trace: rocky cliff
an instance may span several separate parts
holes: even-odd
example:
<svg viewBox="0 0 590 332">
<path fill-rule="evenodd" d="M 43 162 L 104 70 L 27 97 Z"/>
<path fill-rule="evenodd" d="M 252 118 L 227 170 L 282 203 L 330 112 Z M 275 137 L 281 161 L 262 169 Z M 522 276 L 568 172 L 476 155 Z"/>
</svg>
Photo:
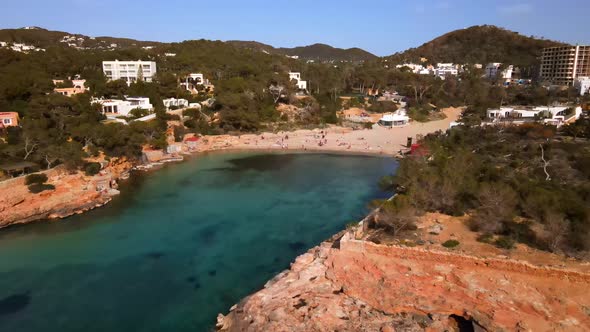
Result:
<svg viewBox="0 0 590 332">
<path fill-rule="evenodd" d="M 359 239 L 350 232 L 346 232 L 298 257 L 289 270 L 282 272 L 266 284 L 264 288 L 235 305 L 227 315 L 219 315 L 217 327 L 219 331 L 463 331 L 582 331 L 590 329 L 590 275 L 582 270 L 544 267 L 505 258 L 484 258 L 444 249 L 437 250 L 378 244 Z"/>
<path fill-rule="evenodd" d="M 37 220 L 62 218 L 101 206 L 109 202 L 118 191 L 110 186 L 121 174 L 127 172 L 132 165 L 126 161 L 121 163 L 111 164 L 97 175 L 92 177 L 86 176 L 81 172 L 70 173 L 60 166 L 44 172 L 48 177 L 48 183 L 55 185 L 55 190 L 49 190 L 36 194 L 30 193 L 25 183 L 25 176 L 0 182 L 0 228 L 15 224 L 31 222 Z"/>
</svg>

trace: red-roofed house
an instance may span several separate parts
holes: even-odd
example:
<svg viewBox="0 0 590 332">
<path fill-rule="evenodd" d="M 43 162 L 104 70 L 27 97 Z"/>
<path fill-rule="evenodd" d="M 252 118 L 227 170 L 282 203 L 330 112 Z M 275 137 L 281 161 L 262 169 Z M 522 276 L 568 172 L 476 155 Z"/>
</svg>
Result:
<svg viewBox="0 0 590 332">
<path fill-rule="evenodd" d="M 12 126 L 18 126 L 19 124 L 19 117 L 17 112 L 0 112 L 0 128 L 4 128 Z"/>
</svg>

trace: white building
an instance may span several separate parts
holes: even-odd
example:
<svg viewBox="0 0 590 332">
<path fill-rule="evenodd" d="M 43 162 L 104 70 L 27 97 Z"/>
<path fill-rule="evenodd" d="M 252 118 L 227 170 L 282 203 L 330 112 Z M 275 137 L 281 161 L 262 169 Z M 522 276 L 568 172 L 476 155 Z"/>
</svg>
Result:
<svg viewBox="0 0 590 332">
<path fill-rule="evenodd" d="M 307 82 L 302 80 L 301 81 L 301 76 L 299 72 L 289 72 L 289 79 L 291 80 L 295 80 L 297 85 L 298 89 L 302 90 L 306 90 L 307 88 Z"/>
<path fill-rule="evenodd" d="M 128 116 L 131 110 L 136 109 L 141 109 L 146 110 L 151 112 L 153 110 L 153 106 L 150 102 L 149 98 L 145 97 L 126 97 L 126 100 L 108 99 L 93 99 L 91 104 L 100 104 L 102 113 L 112 117 L 119 116 Z"/>
<path fill-rule="evenodd" d="M 156 62 L 150 61 L 120 61 L 117 60 L 113 61 L 103 61 L 103 71 L 106 77 L 110 80 L 115 80 L 122 79 L 126 81 L 128 85 L 141 79 L 146 82 L 152 82 L 153 78 L 157 71 L 156 66 Z"/>
<path fill-rule="evenodd" d="M 197 86 L 201 85 L 205 85 L 209 83 L 204 77 L 205 76 L 201 73 L 191 73 L 184 78 L 184 82 L 181 82 L 180 85 L 182 87 L 189 91 L 193 94 L 197 94 L 198 93 Z"/>
<path fill-rule="evenodd" d="M 453 64 L 454 63 L 438 63 L 437 66 L 434 71 L 434 74 L 444 80 L 447 75 L 456 76 L 458 75 L 458 66 Z"/>
<path fill-rule="evenodd" d="M 168 109 L 170 109 L 170 107 L 182 108 L 190 106 L 188 100 L 184 99 L 168 98 L 169 99 L 164 99 L 163 102 L 164 106 Z"/>
<path fill-rule="evenodd" d="M 485 76 L 488 78 L 494 78 L 498 77 L 502 79 L 507 81 L 511 79 L 513 75 L 514 67 L 513 65 L 509 65 L 505 67 L 501 72 L 500 69 L 501 65 L 502 67 L 502 63 L 490 63 L 486 65 L 485 72 Z"/>
<path fill-rule="evenodd" d="M 404 126 L 408 124 L 410 119 L 407 115 L 406 111 L 404 109 L 400 109 L 390 114 L 385 114 L 378 122 L 379 125 L 387 127 L 400 127 Z"/>
<path fill-rule="evenodd" d="M 541 121 L 545 123 L 559 126 L 563 124 L 575 121 L 581 116 L 583 110 L 579 106 L 574 108 L 572 113 L 568 114 L 567 110 L 572 107 L 564 106 L 549 107 L 547 106 L 540 106 L 536 107 L 502 107 L 498 109 L 491 109 L 487 110 L 487 116 L 491 121 L 492 123 L 507 122 L 515 124 L 521 124 L 526 122 Z"/>
<path fill-rule="evenodd" d="M 579 77 L 574 80 L 574 85 L 579 91 L 581 96 L 582 96 L 587 93 L 590 94 L 590 77 Z"/>
</svg>

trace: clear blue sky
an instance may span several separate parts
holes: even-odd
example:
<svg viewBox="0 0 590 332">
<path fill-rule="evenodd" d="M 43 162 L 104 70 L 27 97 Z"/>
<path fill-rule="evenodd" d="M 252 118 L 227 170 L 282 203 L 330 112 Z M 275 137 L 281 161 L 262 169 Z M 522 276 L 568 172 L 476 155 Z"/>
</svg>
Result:
<svg viewBox="0 0 590 332">
<path fill-rule="evenodd" d="M 250 0 L 163 0 L 1 0 L 0 28 L 13 28 L 31 25 L 39 26 L 52 30 L 58 30 L 94 36 L 110 36 L 170 42 L 191 39 L 254 40 L 280 47 L 301 46 L 319 42 L 342 48 L 360 47 L 378 55 L 387 55 L 417 46 L 449 31 L 474 25 L 491 24 L 503 27 L 528 35 L 543 36 L 547 38 L 571 43 L 590 44 L 590 28 L 588 19 L 590 12 L 590 0 L 418 0 L 414 1 L 376 0 L 371 1 L 327 0 L 276 0 L 272 1 Z"/>
</svg>

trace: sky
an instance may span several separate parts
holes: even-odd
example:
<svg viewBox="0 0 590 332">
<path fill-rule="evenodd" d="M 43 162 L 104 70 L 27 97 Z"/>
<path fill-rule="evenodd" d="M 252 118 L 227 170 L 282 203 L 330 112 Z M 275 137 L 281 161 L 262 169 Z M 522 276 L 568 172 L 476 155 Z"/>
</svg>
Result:
<svg viewBox="0 0 590 332">
<path fill-rule="evenodd" d="M 574 44 L 590 44 L 590 27 L 588 19 L 590 0 L 417 0 L 413 1 L 377 0 L 370 1 L 328 0 L 187 0 L 50 0 L 0 0 L 0 28 L 16 28 L 26 26 L 38 26 L 48 29 L 94 36 L 112 36 L 154 41 L 173 42 L 194 39 L 231 40 L 253 40 L 279 47 L 291 47 L 322 43 L 342 48 L 359 47 L 377 55 L 384 56 L 420 45 L 447 32 L 475 25 L 492 24 L 529 36 L 533 35 Z"/>
</svg>

